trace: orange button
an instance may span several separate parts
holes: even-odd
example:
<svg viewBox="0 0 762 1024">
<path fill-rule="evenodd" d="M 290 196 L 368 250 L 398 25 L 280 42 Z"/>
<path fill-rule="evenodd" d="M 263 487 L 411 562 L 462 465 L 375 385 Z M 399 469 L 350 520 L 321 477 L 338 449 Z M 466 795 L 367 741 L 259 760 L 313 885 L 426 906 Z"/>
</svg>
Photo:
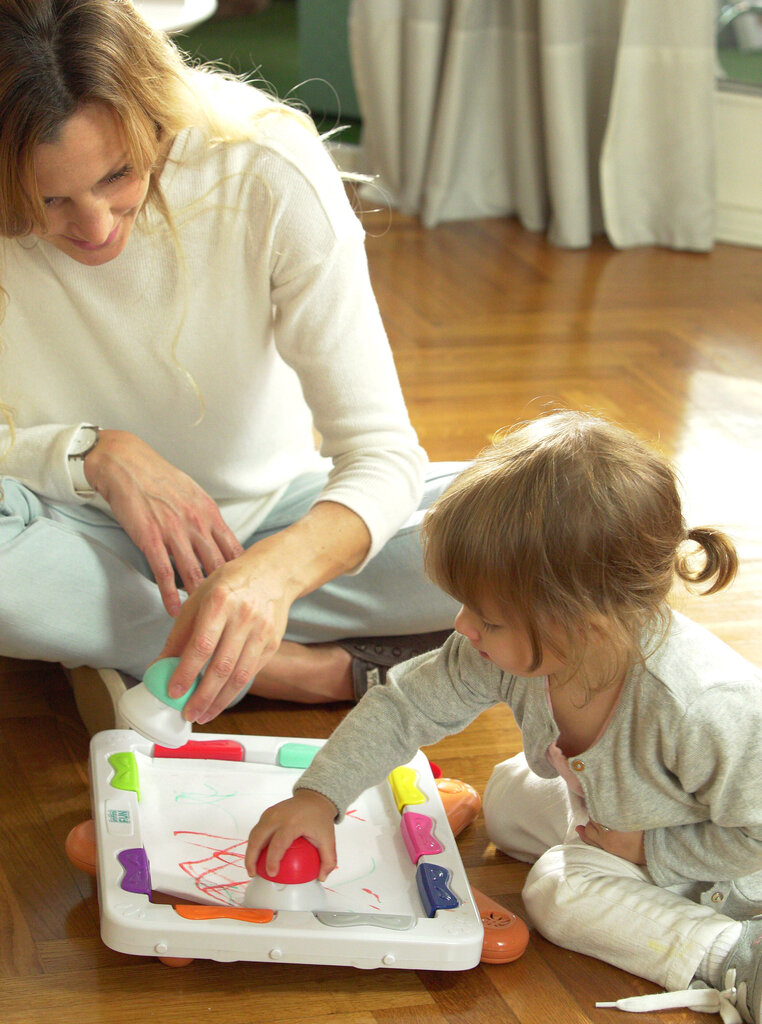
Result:
<svg viewBox="0 0 762 1024">
<path fill-rule="evenodd" d="M 585 763 L 581 760 L 576 760 L 572 762 L 572 766 L 573 770 L 577 772 L 581 772 L 585 770 Z"/>
</svg>

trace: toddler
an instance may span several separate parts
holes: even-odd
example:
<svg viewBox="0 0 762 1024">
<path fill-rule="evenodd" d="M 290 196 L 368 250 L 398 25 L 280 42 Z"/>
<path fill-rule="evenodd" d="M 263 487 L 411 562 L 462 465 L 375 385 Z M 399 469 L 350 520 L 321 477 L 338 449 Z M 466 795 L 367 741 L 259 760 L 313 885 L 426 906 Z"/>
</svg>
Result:
<svg viewBox="0 0 762 1024">
<path fill-rule="evenodd" d="M 321 851 L 321 881 L 335 865 L 334 823 L 358 795 L 414 756 L 416 749 L 462 729 L 483 710 L 502 701 L 509 705 L 521 730 L 524 752 L 496 766 L 484 795 L 485 822 L 492 841 L 509 856 L 533 863 L 522 894 L 533 926 L 552 942 L 602 960 L 661 985 L 669 992 L 617 1004 L 638 1009 L 681 1005 L 721 1011 L 724 1020 L 762 1023 L 762 795 L 755 768 L 762 750 L 762 678 L 755 668 L 718 639 L 667 606 L 675 576 L 712 594 L 731 583 L 738 564 L 733 544 L 715 528 L 686 529 L 672 467 L 628 432 L 592 416 L 566 411 L 544 417 L 506 433 L 466 469 L 428 511 L 423 527 L 428 575 L 461 603 L 453 634 L 443 647 L 392 669 L 384 685 L 373 687 L 338 728 L 297 783 L 293 797 L 267 810 L 250 834 L 246 863 L 252 874 L 260 850 L 268 843 L 267 871 L 274 874 L 289 843 L 302 834 Z"/>
</svg>

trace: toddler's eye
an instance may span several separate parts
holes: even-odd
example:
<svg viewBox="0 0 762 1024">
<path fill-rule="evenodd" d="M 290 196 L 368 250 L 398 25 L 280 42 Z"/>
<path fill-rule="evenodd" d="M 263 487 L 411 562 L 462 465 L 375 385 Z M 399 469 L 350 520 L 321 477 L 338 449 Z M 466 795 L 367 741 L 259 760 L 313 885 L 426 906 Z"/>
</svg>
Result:
<svg viewBox="0 0 762 1024">
<path fill-rule="evenodd" d="M 497 629 L 499 627 L 496 625 L 482 620 L 482 628 L 483 632 L 490 632 Z"/>
</svg>

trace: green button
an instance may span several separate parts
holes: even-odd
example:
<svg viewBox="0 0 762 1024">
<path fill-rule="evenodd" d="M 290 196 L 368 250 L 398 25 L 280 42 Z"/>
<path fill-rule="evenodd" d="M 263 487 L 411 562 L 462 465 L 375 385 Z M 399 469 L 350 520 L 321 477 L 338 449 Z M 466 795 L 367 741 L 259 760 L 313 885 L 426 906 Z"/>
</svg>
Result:
<svg viewBox="0 0 762 1024">
<path fill-rule="evenodd" d="M 162 702 L 175 709 L 182 710 L 187 702 L 195 691 L 202 677 L 201 672 L 188 691 L 180 697 L 176 698 L 170 697 L 168 691 L 169 680 L 180 661 L 179 657 L 172 657 L 158 660 L 148 667 L 142 681 L 147 689 Z"/>
<path fill-rule="evenodd" d="M 140 795 L 138 766 L 134 752 L 123 751 L 114 753 L 108 757 L 108 761 L 114 770 L 114 775 L 110 782 L 112 788 L 135 792 L 139 801 Z"/>
<path fill-rule="evenodd" d="M 314 745 L 294 742 L 283 744 L 279 749 L 277 759 L 278 766 L 292 768 L 308 768 L 320 748 Z"/>
</svg>

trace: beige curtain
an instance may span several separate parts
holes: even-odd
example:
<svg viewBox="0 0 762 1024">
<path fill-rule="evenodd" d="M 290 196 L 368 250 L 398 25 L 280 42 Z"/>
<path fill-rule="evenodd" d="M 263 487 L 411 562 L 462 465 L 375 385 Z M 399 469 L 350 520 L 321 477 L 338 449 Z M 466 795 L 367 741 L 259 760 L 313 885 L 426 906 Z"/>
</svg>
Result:
<svg viewBox="0 0 762 1024">
<path fill-rule="evenodd" d="M 349 18 L 350 47 L 355 85 L 362 114 L 364 161 L 393 205 L 407 213 L 418 213 L 426 226 L 453 219 L 514 215 L 530 230 L 547 230 L 551 240 L 560 246 L 583 247 L 603 231 L 618 248 L 651 243 L 691 250 L 709 250 L 714 241 L 714 0 L 352 0 Z"/>
</svg>

